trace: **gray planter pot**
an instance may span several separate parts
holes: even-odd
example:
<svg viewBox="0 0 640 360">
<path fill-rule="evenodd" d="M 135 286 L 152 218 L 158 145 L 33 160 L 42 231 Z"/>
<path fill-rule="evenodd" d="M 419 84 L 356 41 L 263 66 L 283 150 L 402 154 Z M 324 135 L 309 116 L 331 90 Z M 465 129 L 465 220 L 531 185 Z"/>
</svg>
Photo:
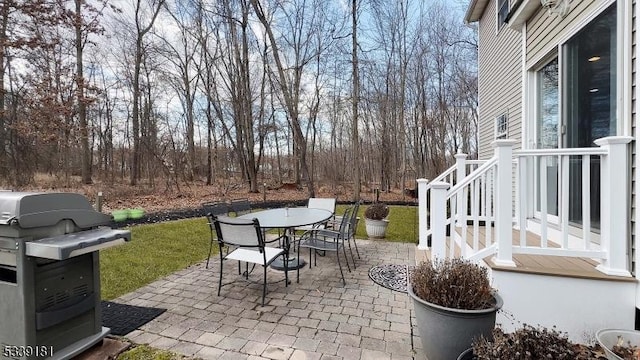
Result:
<svg viewBox="0 0 640 360">
<path fill-rule="evenodd" d="M 495 325 L 496 313 L 504 304 L 498 293 L 494 294 L 494 304 L 490 309 L 476 310 L 463 310 L 444 307 L 424 301 L 416 296 L 409 282 L 408 292 L 413 300 L 417 324 L 423 349 L 429 360 L 446 360 L 457 359 L 460 354 L 470 347 L 473 339 L 481 335 L 489 338 Z"/>
<path fill-rule="evenodd" d="M 612 350 L 614 346 L 618 342 L 618 338 L 621 337 L 625 345 L 631 344 L 633 346 L 640 346 L 640 331 L 617 329 L 601 329 L 596 334 L 596 338 L 598 343 L 605 351 L 608 360 L 622 360 L 624 359 L 615 354 Z"/>
<path fill-rule="evenodd" d="M 473 352 L 473 348 L 468 348 L 468 349 L 461 353 L 457 358 L 457 360 L 472 360 L 476 359 L 476 358 Z"/>
<path fill-rule="evenodd" d="M 365 218 L 365 226 L 367 234 L 369 238 L 384 238 L 386 234 L 386 231 L 389 221 L 385 219 L 381 220 L 377 220 L 369 219 Z"/>
</svg>

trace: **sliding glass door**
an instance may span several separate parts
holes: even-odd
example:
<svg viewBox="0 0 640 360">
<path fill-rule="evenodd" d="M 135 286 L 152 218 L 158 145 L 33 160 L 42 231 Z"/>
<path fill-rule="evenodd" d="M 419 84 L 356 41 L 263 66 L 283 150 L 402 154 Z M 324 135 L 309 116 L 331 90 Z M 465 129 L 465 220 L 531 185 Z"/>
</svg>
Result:
<svg viewBox="0 0 640 360">
<path fill-rule="evenodd" d="M 536 113 L 535 140 L 536 148 L 548 149 L 559 148 L 593 147 L 596 139 L 617 134 L 616 115 L 616 88 L 617 84 L 616 57 L 616 5 L 613 4 L 568 41 L 560 46 L 560 55 L 535 70 L 536 104 Z M 539 217 L 543 209 L 543 201 L 546 206 L 546 215 L 551 222 L 558 222 L 561 193 L 559 184 L 563 181 L 569 181 L 569 222 L 575 226 L 581 226 L 583 217 L 582 190 L 582 156 L 570 157 L 568 179 L 562 179 L 559 173 L 558 157 L 546 157 L 535 164 L 536 180 L 536 213 Z M 589 160 L 590 174 L 588 191 L 590 195 L 590 216 L 592 228 L 599 229 L 600 223 L 600 158 L 595 156 Z"/>
<path fill-rule="evenodd" d="M 564 85 L 566 133 L 564 139 L 564 147 L 572 148 L 581 147 L 593 147 L 596 139 L 616 134 L 616 6 L 613 5 L 576 35 L 563 47 L 564 55 Z M 569 222 L 576 224 L 582 224 L 582 157 L 577 157 L 570 160 L 569 178 L 571 191 L 569 195 Z M 599 228 L 600 220 L 600 158 L 596 156 L 590 158 L 590 214 L 592 227 Z"/>
</svg>

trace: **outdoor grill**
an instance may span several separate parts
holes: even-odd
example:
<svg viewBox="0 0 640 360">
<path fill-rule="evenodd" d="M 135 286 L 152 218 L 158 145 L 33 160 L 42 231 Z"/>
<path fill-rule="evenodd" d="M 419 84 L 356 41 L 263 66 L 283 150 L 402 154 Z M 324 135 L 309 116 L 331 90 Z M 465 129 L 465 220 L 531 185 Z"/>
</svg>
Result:
<svg viewBox="0 0 640 360">
<path fill-rule="evenodd" d="M 83 351 L 101 340 L 109 333 L 109 328 L 102 328 L 99 261 L 99 250 L 130 241 L 130 231 L 100 227 L 111 222 L 111 217 L 94 210 L 88 200 L 82 195 L 70 193 L 32 193 L 0 191 L 0 341 L 1 359 L 33 359 L 38 358 L 67 359 Z"/>
</svg>

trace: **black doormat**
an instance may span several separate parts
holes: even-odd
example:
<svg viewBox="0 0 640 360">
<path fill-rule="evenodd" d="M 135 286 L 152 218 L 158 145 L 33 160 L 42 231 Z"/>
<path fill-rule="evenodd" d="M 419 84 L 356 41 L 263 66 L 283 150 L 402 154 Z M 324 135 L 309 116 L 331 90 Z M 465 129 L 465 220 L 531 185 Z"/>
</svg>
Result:
<svg viewBox="0 0 640 360">
<path fill-rule="evenodd" d="M 404 265 L 386 264 L 388 265 L 376 265 L 371 267 L 369 271 L 369 276 L 376 284 L 395 291 L 406 292 L 408 267 Z"/>
<path fill-rule="evenodd" d="M 137 329 L 155 318 L 167 310 L 166 309 L 160 308 L 145 307 L 129 305 L 107 301 L 102 301 L 101 307 L 102 309 L 102 325 L 111 329 L 111 334 L 116 335 L 123 336 Z"/>
</svg>

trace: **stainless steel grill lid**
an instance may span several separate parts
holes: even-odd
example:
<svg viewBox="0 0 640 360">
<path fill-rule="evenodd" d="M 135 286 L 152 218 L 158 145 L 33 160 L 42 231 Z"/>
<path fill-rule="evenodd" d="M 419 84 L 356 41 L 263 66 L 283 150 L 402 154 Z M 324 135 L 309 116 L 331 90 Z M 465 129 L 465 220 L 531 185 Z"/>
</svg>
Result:
<svg viewBox="0 0 640 360">
<path fill-rule="evenodd" d="M 76 226 L 83 229 L 108 224 L 112 218 L 108 215 L 103 214 L 94 210 L 87 198 L 82 195 L 73 193 L 44 193 L 12 192 L 0 191 L 0 225 L 16 225 L 22 228 L 28 228 L 52 226 L 58 224 L 61 220 L 68 219 L 72 220 Z"/>
</svg>

